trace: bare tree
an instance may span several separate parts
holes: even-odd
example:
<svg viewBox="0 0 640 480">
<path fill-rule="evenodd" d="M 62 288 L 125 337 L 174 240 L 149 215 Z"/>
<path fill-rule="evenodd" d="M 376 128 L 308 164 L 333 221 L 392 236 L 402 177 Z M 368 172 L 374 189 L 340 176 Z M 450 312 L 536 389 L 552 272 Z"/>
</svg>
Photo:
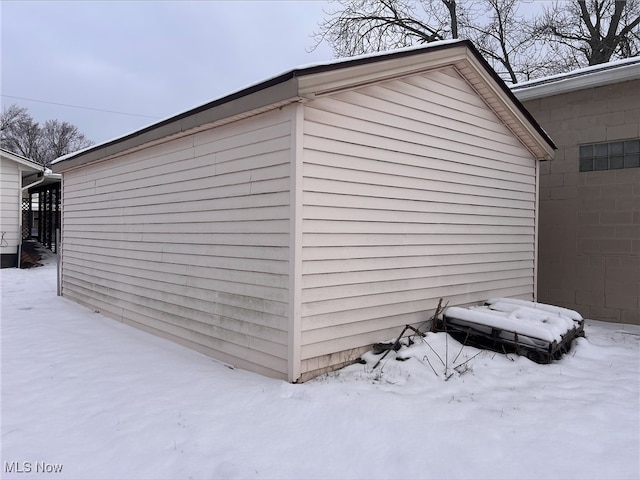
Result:
<svg viewBox="0 0 640 480">
<path fill-rule="evenodd" d="M 28 117 L 27 109 L 23 107 L 20 107 L 14 104 L 5 107 L 0 115 L 0 132 L 3 132 L 10 128 L 16 122 L 27 117 Z"/>
<path fill-rule="evenodd" d="M 480 0 L 460 2 L 453 0 L 337 0 L 338 8 L 327 13 L 328 17 L 320 25 L 320 30 L 315 34 L 316 45 L 326 40 L 333 48 L 338 57 L 403 47 L 452 38 L 467 38 L 473 41 L 479 50 L 505 81 L 513 83 L 546 73 L 552 63 L 546 54 L 551 50 L 538 48 L 532 35 L 534 22 L 518 13 L 519 4 L 518 0 Z"/>
<path fill-rule="evenodd" d="M 462 3 L 455 0 L 335 0 L 336 8 L 328 13 L 315 35 L 316 46 L 323 41 L 327 41 L 339 57 L 404 47 L 452 38 L 469 38 L 505 81 L 512 83 L 570 70 L 579 66 L 608 62 L 612 59 L 632 56 L 640 54 L 640 0 L 558 0 L 550 7 L 545 8 L 542 14 L 519 14 L 520 4 L 517 0 L 468 0 Z"/>
<path fill-rule="evenodd" d="M 55 120 L 47 120 L 41 130 L 41 148 L 39 161 L 44 165 L 48 165 L 59 156 L 91 146 L 93 142 L 89 141 L 78 129 L 74 124 L 53 119 Z"/>
<path fill-rule="evenodd" d="M 21 155 L 43 165 L 48 166 L 56 157 L 93 145 L 74 125 L 58 120 L 49 120 L 41 127 L 28 113 L 26 108 L 11 105 L 3 110 L 0 120 L 0 144 L 4 149 Z"/>
<path fill-rule="evenodd" d="M 38 161 L 40 149 L 40 127 L 27 112 L 25 108 L 19 107 L 16 105 L 12 105 L 3 110 L 2 115 L 2 127 L 0 139 L 1 144 L 4 149 L 18 154 L 35 161 Z"/>
<path fill-rule="evenodd" d="M 565 63 L 571 64 L 573 68 L 580 66 L 601 64 L 615 59 L 631 57 L 640 54 L 640 0 L 572 0 L 568 2 L 556 2 L 546 9 L 537 26 L 537 32 L 545 41 L 547 45 L 555 49 Z"/>
<path fill-rule="evenodd" d="M 474 8 L 469 10 L 467 17 L 462 20 L 461 24 L 462 36 L 471 40 L 491 66 L 504 80 L 513 84 L 550 73 L 556 73 L 557 63 L 551 49 L 546 49 L 536 42 L 534 33 L 535 25 L 534 17 L 526 17 L 518 12 L 521 3 L 517 0 L 482 0 L 474 3 Z"/>
<path fill-rule="evenodd" d="M 314 34 L 316 45 L 326 40 L 332 47 L 336 56 L 341 57 L 392 49 L 458 37 L 458 23 L 461 13 L 455 0 L 336 0 L 337 8 L 330 12 L 326 12 L 328 17 L 319 25 L 319 31 Z"/>
</svg>

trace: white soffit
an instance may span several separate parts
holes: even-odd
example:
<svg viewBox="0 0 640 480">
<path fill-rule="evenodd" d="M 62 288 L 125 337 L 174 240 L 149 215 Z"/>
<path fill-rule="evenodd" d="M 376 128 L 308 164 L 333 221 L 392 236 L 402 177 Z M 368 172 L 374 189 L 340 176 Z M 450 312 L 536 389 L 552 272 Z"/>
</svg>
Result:
<svg viewBox="0 0 640 480">
<path fill-rule="evenodd" d="M 470 84 L 487 105 L 539 161 L 551 160 L 554 155 L 554 146 L 550 144 L 544 134 L 536 129 L 529 119 L 509 97 L 508 92 L 504 90 L 493 80 L 490 72 L 483 68 L 480 61 L 472 55 L 467 55 L 464 61 L 456 62 L 455 67 Z"/>
</svg>

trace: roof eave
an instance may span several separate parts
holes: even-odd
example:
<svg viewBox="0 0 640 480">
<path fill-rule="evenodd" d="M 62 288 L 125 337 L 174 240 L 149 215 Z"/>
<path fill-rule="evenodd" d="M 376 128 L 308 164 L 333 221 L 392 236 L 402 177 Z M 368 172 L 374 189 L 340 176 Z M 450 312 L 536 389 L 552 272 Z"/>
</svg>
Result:
<svg viewBox="0 0 640 480">
<path fill-rule="evenodd" d="M 183 136 L 197 131 L 304 99 L 309 99 L 394 78 L 465 61 L 477 72 L 484 82 L 489 82 L 492 90 L 501 100 L 534 139 L 525 141 L 528 147 L 537 144 L 543 152 L 536 152 L 537 159 L 551 158 L 555 146 L 552 141 L 468 40 L 460 40 L 429 46 L 425 49 L 409 49 L 345 60 L 340 62 L 295 69 L 256 85 L 182 113 L 120 138 L 60 158 L 51 166 L 55 172 L 61 172 L 83 165 Z M 379 61 L 389 62 L 384 70 L 379 67 Z M 416 55 L 423 56 L 416 61 Z"/>
<path fill-rule="evenodd" d="M 551 138 L 522 104 L 505 83 L 474 47 L 469 50 L 470 54 L 465 60 L 467 65 L 473 67 L 473 75 L 467 71 L 465 76 L 473 84 L 473 76 L 478 79 L 473 86 L 478 93 L 493 110 L 539 161 L 551 160 L 557 147 Z M 458 65 L 459 71 L 465 67 Z"/>
<path fill-rule="evenodd" d="M 195 132 L 219 123 L 225 119 L 236 118 L 250 112 L 261 111 L 268 107 L 276 107 L 297 100 L 298 80 L 293 71 L 284 75 L 208 103 L 164 120 L 132 133 L 58 159 L 52 165 L 52 171 L 59 173 L 83 165 L 134 150 L 139 147 L 161 142 Z"/>
<path fill-rule="evenodd" d="M 335 75 L 336 70 L 346 71 L 352 78 L 363 70 L 372 69 L 377 70 L 376 63 L 381 58 L 409 58 L 421 53 L 423 49 L 407 49 L 403 50 L 362 56 L 338 62 L 317 65 L 295 69 L 260 83 L 148 126 L 132 133 L 89 148 L 60 157 L 52 163 L 53 172 L 60 172 L 137 149 L 144 145 L 149 145 L 194 132 L 198 129 L 208 128 L 226 119 L 242 118 L 241 115 L 248 112 L 259 112 L 269 106 L 276 108 L 290 101 L 313 97 L 317 92 L 311 92 L 313 79 L 317 82 Z M 463 46 L 467 41 L 450 41 L 429 47 L 430 54 L 436 56 L 446 56 L 452 48 Z M 301 78 L 305 79 L 306 88 L 301 88 L 299 84 Z"/>
<path fill-rule="evenodd" d="M 310 98 L 328 95 L 338 92 L 361 87 L 391 79 L 409 75 L 448 65 L 466 56 L 466 42 L 460 41 L 453 43 L 448 43 L 429 48 L 428 52 L 417 50 L 407 50 L 396 52 L 392 52 L 382 57 L 388 62 L 388 66 L 382 72 L 377 62 L 371 60 L 381 57 L 366 57 L 340 64 L 339 73 L 334 69 L 325 69 L 317 71 L 306 71 L 300 76 L 299 85 L 299 93 L 301 97 Z M 416 54 L 423 54 L 422 59 L 416 60 Z"/>
<path fill-rule="evenodd" d="M 524 85 L 517 84 L 512 87 L 512 91 L 520 101 L 526 101 L 567 93 L 574 91 L 619 83 L 640 78 L 640 62 L 624 64 L 609 66 L 603 66 L 602 69 L 593 71 L 588 70 L 575 72 L 570 72 L 565 75 L 530 82 Z"/>
<path fill-rule="evenodd" d="M 15 162 L 22 166 L 37 172 L 43 172 L 45 169 L 45 167 L 27 158 L 4 149 L 0 149 L 1 155 L 6 158 Z"/>
<path fill-rule="evenodd" d="M 388 54 L 393 62 L 381 75 L 379 66 L 370 61 L 349 62 L 343 66 L 340 75 L 326 69 L 315 72 L 308 72 L 300 78 L 300 97 L 313 98 L 363 86 L 388 79 L 412 74 L 449 65 L 468 65 L 471 69 L 466 72 L 472 72 L 479 83 L 473 86 L 483 98 L 494 110 L 505 122 L 509 121 L 514 132 L 538 160 L 551 160 L 557 148 L 553 141 L 503 81 L 495 72 L 469 40 L 461 40 L 431 47 L 418 62 L 412 55 L 423 52 L 419 50 L 407 50 Z M 490 89 L 478 88 L 482 85 L 487 85 Z"/>
</svg>

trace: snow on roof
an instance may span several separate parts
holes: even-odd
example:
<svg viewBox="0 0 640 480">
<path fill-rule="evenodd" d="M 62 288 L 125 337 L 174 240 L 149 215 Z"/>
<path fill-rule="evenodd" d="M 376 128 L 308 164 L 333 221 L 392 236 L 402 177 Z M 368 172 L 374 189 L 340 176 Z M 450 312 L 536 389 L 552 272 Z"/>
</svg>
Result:
<svg viewBox="0 0 640 480">
<path fill-rule="evenodd" d="M 363 54 L 349 57 L 337 58 L 331 60 L 304 64 L 282 72 L 257 82 L 252 83 L 204 103 L 196 105 L 119 136 L 68 154 L 59 157 L 53 161 L 52 165 L 88 151 L 97 149 L 116 142 L 124 138 L 135 135 L 143 131 L 152 129 L 156 126 L 161 125 L 178 117 L 189 115 L 196 110 L 215 103 L 221 103 L 224 99 L 237 97 L 256 89 L 261 89 L 273 83 L 277 83 L 288 77 L 304 75 L 319 70 L 333 67 L 337 68 L 344 64 L 355 63 L 390 55 L 394 55 L 441 47 L 466 42 L 463 40 L 455 39 L 430 42 L 426 47 L 424 44 L 397 49 L 390 51 L 382 51 Z"/>
<path fill-rule="evenodd" d="M 319 67 L 323 67 L 337 65 L 354 61 L 369 59 L 387 55 L 405 52 L 409 52 L 448 45 L 465 43 L 465 41 L 460 39 L 448 39 L 450 40 L 445 40 L 430 42 L 427 45 L 423 44 L 395 49 L 393 50 L 387 50 L 362 54 L 348 57 L 336 58 L 332 60 L 311 63 L 298 66 L 293 69 L 295 71 L 307 70 Z"/>
<path fill-rule="evenodd" d="M 282 72 L 257 82 L 252 83 L 206 102 L 194 105 L 186 109 L 150 123 L 144 126 L 97 144 L 60 156 L 53 161 L 52 165 L 90 150 L 93 150 L 154 127 L 181 116 L 186 115 L 197 109 L 210 104 L 218 102 L 226 98 L 234 97 L 289 76 L 303 75 L 314 70 L 334 67 L 338 67 L 343 64 L 356 62 L 381 57 L 392 54 L 396 54 L 431 48 L 464 42 L 464 40 L 456 39 L 454 40 L 443 40 L 436 42 L 430 42 L 428 46 L 420 45 L 377 52 L 368 53 L 318 62 L 307 63 Z"/>
<path fill-rule="evenodd" d="M 418 54 L 461 46 L 465 47 L 468 51 L 496 82 L 509 101 L 513 102 L 522 117 L 514 116 L 516 122 L 527 122 L 533 129 L 526 128 L 522 131 L 531 133 L 532 142 L 544 150 L 542 156 L 547 157 L 547 145 L 552 149 L 556 148 L 549 136 L 522 105 L 473 45 L 470 41 L 457 39 L 441 41 L 389 51 L 378 52 L 314 63 L 292 69 L 209 102 L 189 109 L 108 141 L 57 158 L 52 164 L 57 171 L 92 162 L 105 157 L 176 135 L 180 135 L 211 125 L 241 117 L 249 112 L 255 113 L 290 103 L 300 97 L 314 92 L 303 92 L 300 87 L 300 79 L 338 70 L 370 64 L 378 58 L 393 60 Z M 56 166 L 67 160 L 75 160 L 64 167 Z M 217 108 L 225 105 L 231 108 Z"/>
<path fill-rule="evenodd" d="M 510 87 L 515 96 L 521 101 L 564 93 L 577 90 L 611 84 L 640 78 L 640 56 L 634 57 L 582 68 L 563 73 L 516 84 Z"/>
</svg>

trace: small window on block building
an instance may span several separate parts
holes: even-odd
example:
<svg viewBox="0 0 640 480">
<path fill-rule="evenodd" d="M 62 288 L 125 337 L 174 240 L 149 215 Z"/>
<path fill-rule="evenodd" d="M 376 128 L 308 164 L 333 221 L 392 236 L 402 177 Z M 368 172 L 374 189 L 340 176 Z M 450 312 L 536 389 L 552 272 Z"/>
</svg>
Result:
<svg viewBox="0 0 640 480">
<path fill-rule="evenodd" d="M 640 139 L 620 141 L 602 143 L 581 145 L 579 148 L 579 172 L 610 170 L 640 167 Z"/>
</svg>

